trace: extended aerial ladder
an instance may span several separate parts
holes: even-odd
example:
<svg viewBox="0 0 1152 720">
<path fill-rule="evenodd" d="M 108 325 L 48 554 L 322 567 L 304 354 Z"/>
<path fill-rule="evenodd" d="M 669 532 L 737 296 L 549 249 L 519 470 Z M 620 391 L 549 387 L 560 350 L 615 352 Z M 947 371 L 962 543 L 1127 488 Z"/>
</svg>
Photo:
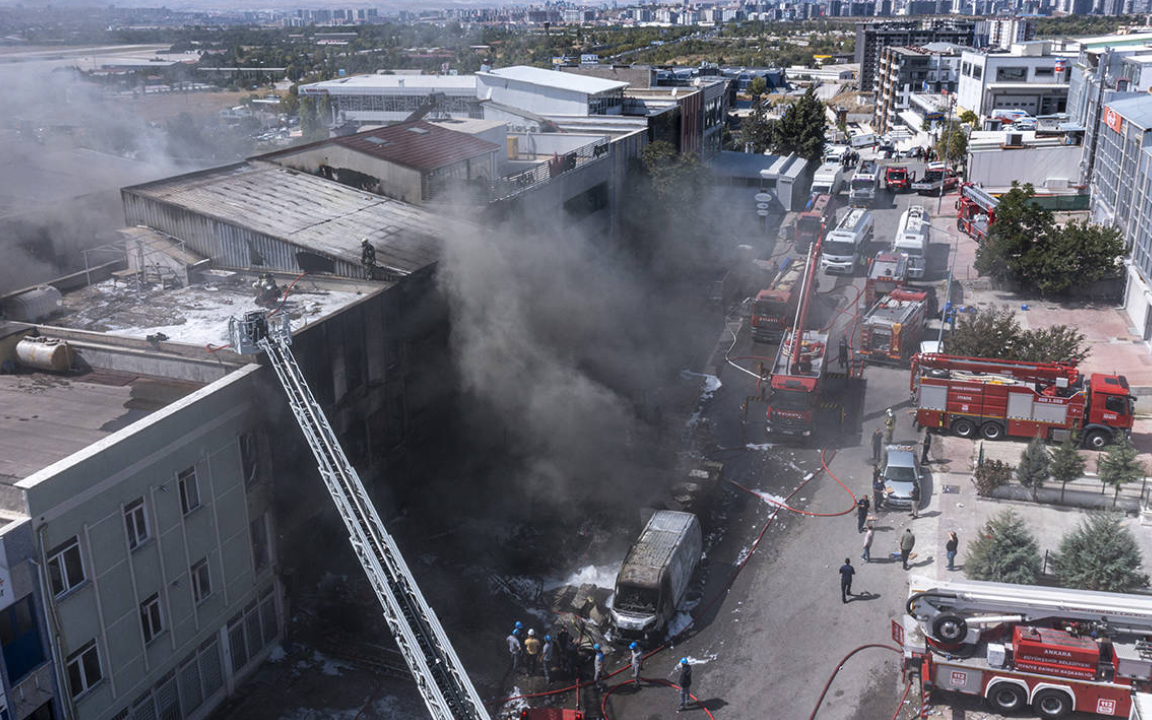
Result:
<svg viewBox="0 0 1152 720">
<path fill-rule="evenodd" d="M 384 527 L 353 465 L 349 462 L 335 434 L 290 351 L 291 333 L 287 313 L 276 316 L 259 311 L 245 313 L 244 319 L 230 318 L 229 333 L 233 349 L 242 354 L 265 352 L 288 397 L 289 403 L 318 463 L 320 474 L 347 528 L 353 548 L 381 604 L 388 625 L 434 720 L 489 720 L 489 716 L 437 618 L 425 600 L 394 541 Z"/>
</svg>

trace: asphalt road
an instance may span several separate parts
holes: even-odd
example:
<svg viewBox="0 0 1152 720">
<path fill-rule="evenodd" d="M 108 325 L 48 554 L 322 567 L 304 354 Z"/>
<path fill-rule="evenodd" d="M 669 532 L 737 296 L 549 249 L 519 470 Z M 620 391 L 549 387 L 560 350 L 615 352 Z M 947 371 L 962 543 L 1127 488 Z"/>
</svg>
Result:
<svg viewBox="0 0 1152 720">
<path fill-rule="evenodd" d="M 787 496 L 827 458 L 830 472 L 818 473 L 788 501 L 796 509 L 825 514 L 850 511 L 842 516 L 815 517 L 781 509 L 757 549 L 737 576 L 737 567 L 775 508 L 765 500 L 728 485 L 726 529 L 706 558 L 707 582 L 695 627 L 678 647 L 649 659 L 643 676 L 675 680 L 675 663 L 687 656 L 695 663 L 693 691 L 716 717 L 794 720 L 811 716 L 826 681 L 845 655 L 865 644 L 894 645 L 890 636 L 891 621 L 900 619 L 907 590 L 906 573 L 887 554 L 897 547 L 897 537 L 913 522 L 907 513 L 879 512 L 871 564 L 860 560 L 862 536 L 857 533 L 852 493 L 870 494 L 870 436 L 889 406 L 897 409 L 896 441 L 914 439 L 915 431 L 907 412 L 907 369 L 868 366 L 861 384 L 843 398 L 851 411 L 844 426 L 827 417 L 814 439 L 799 446 L 765 436 L 762 404 L 752 404 L 747 423 L 741 422 L 744 399 L 756 393 L 754 378 L 729 365 L 722 372 L 723 386 L 704 407 L 704 419 L 719 448 L 714 457 L 726 462 L 725 476 L 748 488 L 777 496 Z M 903 689 L 896 651 L 868 648 L 844 664 L 815 717 L 821 720 L 889 718 L 897 710 Z M 864 277 L 824 279 L 811 328 L 831 324 L 830 348 L 835 346 L 862 307 L 854 303 Z M 663 686 L 626 686 L 611 694 L 608 718 L 658 720 L 675 714 L 676 692 Z M 904 209 L 917 202 L 934 212 L 936 199 L 884 193 L 874 211 L 875 237 L 870 256 L 889 245 Z M 751 342 L 745 321 L 729 355 L 746 368 L 755 368 L 755 355 L 771 359 L 777 348 Z M 857 568 L 851 603 L 840 602 L 838 569 L 847 556 Z M 947 275 L 947 243 L 935 248 L 927 281 Z M 922 552 L 916 566 L 937 561 Z M 761 257 L 783 250 L 763 247 Z M 687 714 L 707 717 L 701 709 Z"/>
</svg>

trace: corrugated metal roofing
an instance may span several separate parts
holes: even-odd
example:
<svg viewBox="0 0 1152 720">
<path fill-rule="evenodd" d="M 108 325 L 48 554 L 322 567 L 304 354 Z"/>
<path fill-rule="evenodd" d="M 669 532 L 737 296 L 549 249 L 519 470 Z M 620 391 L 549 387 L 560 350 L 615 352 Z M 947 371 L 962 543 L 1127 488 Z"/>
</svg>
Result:
<svg viewBox="0 0 1152 720">
<path fill-rule="evenodd" d="M 451 165 L 500 150 L 500 146 L 472 135 L 421 121 L 388 126 L 327 141 L 386 161 L 424 172 Z"/>
<path fill-rule="evenodd" d="M 596 77 L 526 66 L 515 66 L 504 68 L 494 69 L 488 72 L 477 73 L 477 76 L 490 79 L 511 80 L 587 94 L 595 94 L 615 90 L 621 90 L 629 85 L 625 82 L 608 80 Z"/>
<path fill-rule="evenodd" d="M 460 232 L 461 224 L 394 199 L 367 193 L 330 181 L 263 162 L 250 162 L 176 177 L 124 189 L 128 193 L 169 204 L 278 239 L 304 249 L 358 265 L 361 256 L 360 239 L 366 237 L 376 246 L 378 263 L 403 273 L 411 273 L 438 260 L 440 241 L 448 232 Z"/>
<path fill-rule="evenodd" d="M 451 95 L 464 94 L 475 95 L 476 81 L 475 75 L 392 75 L 375 74 L 371 75 L 360 75 L 308 84 L 300 87 L 302 94 L 313 94 L 326 92 L 334 95 L 372 93 L 373 90 L 387 94 L 394 90 L 409 93 L 416 93 L 420 91 L 440 91 Z"/>
</svg>

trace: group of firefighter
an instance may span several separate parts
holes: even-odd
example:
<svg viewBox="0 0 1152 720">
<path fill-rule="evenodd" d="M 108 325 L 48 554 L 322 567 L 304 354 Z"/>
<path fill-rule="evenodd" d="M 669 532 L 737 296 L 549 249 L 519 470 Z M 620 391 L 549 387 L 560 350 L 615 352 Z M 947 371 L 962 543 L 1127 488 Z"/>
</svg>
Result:
<svg viewBox="0 0 1152 720">
<path fill-rule="evenodd" d="M 251 284 L 256 295 L 255 301 L 258 305 L 268 308 L 274 308 L 280 301 L 281 289 L 271 272 L 260 273 L 258 278 Z M 371 280 L 379 280 L 379 267 L 376 261 L 376 251 L 367 237 L 361 239 L 361 263 Z"/>
</svg>

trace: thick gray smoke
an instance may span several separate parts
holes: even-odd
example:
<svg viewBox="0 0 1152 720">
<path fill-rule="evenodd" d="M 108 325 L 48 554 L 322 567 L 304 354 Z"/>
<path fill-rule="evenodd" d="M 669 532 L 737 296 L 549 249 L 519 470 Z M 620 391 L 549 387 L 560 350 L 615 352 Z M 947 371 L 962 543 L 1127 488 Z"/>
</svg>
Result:
<svg viewBox="0 0 1152 720">
<path fill-rule="evenodd" d="M 113 231 L 124 223 L 118 188 L 192 169 L 189 164 L 175 161 L 166 131 L 140 118 L 131 102 L 106 93 L 71 70 L 50 68 L 47 64 L 12 62 L 0 64 L 0 96 L 5 97 L 6 113 L 0 124 L 0 162 L 6 171 L 0 174 L 0 250 L 6 261 L 0 265 L 0 294 L 83 268 L 81 250 L 114 240 Z M 93 263 L 112 261 L 112 254 L 92 255 Z"/>
<path fill-rule="evenodd" d="M 668 434 L 670 394 L 675 392 L 680 370 L 688 366 L 697 346 L 709 340 L 700 325 L 709 312 L 698 286 L 680 285 L 655 275 L 625 252 L 608 248 L 605 241 L 562 226 L 540 231 L 525 230 L 525 223 L 513 221 L 476 237 L 458 238 L 446 244 L 439 277 L 452 306 L 453 348 L 467 399 L 460 405 L 470 412 L 473 432 L 495 435 L 497 444 L 520 461 L 517 477 L 507 477 L 509 491 L 529 493 L 532 499 L 558 504 L 589 499 L 607 501 L 633 491 L 655 492 L 643 486 L 645 471 L 664 461 L 658 440 Z"/>
</svg>

